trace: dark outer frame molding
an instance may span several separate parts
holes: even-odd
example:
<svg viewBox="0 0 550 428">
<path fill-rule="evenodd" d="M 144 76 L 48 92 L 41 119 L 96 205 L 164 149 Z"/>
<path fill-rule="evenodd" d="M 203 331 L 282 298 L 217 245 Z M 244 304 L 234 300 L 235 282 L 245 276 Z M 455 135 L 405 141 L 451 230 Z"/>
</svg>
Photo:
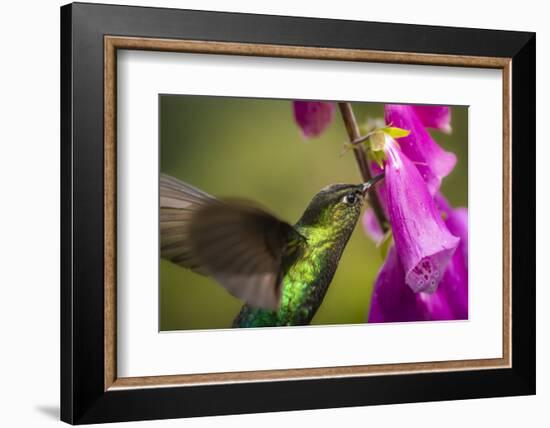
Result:
<svg viewBox="0 0 550 428">
<path fill-rule="evenodd" d="M 61 420 L 75 424 L 321 408 L 535 394 L 535 33 L 319 19 L 74 3 L 61 9 Z M 103 60 L 105 35 L 353 49 L 431 54 L 501 57 L 512 59 L 512 238 L 512 368 L 424 373 L 374 376 L 118 390 L 104 390 L 104 149 Z"/>
</svg>

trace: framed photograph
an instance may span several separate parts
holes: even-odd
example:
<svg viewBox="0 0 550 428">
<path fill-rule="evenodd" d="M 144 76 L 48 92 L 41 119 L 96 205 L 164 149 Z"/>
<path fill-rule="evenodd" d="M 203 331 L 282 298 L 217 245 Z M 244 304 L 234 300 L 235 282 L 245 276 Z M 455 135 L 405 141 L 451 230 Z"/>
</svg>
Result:
<svg viewBox="0 0 550 428">
<path fill-rule="evenodd" d="M 535 394 L 535 35 L 531 33 L 75 3 L 61 7 L 61 190 L 62 194 L 61 371 L 61 420 L 75 424 Z"/>
</svg>

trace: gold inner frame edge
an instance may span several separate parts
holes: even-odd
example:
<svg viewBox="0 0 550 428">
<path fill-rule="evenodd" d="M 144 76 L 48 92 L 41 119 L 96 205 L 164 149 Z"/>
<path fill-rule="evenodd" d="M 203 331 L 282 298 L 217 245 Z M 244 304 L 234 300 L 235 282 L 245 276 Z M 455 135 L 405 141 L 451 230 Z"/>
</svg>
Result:
<svg viewBox="0 0 550 428">
<path fill-rule="evenodd" d="M 512 183 L 511 160 L 511 81 L 512 75 L 511 58 L 431 54 L 298 46 L 149 38 L 110 36 L 104 36 L 104 390 L 231 383 L 370 376 L 414 373 L 507 368 L 511 367 L 511 315 L 511 217 L 511 187 Z M 503 87 L 503 291 L 503 347 L 502 358 L 391 364 L 366 365 L 234 372 L 117 378 L 116 355 L 117 326 L 116 321 L 116 210 L 116 119 L 117 49 L 271 57 L 427 65 L 502 69 Z"/>
</svg>

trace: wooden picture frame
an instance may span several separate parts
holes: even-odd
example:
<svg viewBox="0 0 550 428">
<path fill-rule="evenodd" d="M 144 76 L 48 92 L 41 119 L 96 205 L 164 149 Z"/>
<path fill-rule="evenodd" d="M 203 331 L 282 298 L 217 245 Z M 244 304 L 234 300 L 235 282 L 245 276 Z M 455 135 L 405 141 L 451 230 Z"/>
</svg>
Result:
<svg viewBox="0 0 550 428">
<path fill-rule="evenodd" d="M 535 390 L 535 34 L 529 33 L 238 14 L 75 3 L 61 8 L 61 131 L 62 247 L 61 340 L 61 419 L 72 424 L 379 404 L 532 394 Z M 122 378 L 116 373 L 116 51 L 120 49 L 356 61 L 502 69 L 503 83 L 503 289 L 503 358 L 396 364 Z"/>
</svg>

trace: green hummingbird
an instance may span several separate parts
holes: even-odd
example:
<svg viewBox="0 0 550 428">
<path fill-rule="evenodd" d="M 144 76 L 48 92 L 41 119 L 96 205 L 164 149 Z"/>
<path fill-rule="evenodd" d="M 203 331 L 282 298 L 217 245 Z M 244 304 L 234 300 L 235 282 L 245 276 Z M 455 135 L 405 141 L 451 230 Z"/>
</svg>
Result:
<svg viewBox="0 0 550 428">
<path fill-rule="evenodd" d="M 327 186 L 315 195 L 294 227 L 251 201 L 235 199 L 220 200 L 192 186 L 167 175 L 160 175 L 160 210 L 161 256 L 177 264 L 215 279 L 231 294 L 246 302 L 234 320 L 233 327 L 250 327 L 304 325 L 309 324 L 322 302 L 333 277 L 344 249 L 358 220 L 365 197 L 369 191 L 384 175 L 378 176 L 363 184 L 335 184 Z"/>
</svg>

